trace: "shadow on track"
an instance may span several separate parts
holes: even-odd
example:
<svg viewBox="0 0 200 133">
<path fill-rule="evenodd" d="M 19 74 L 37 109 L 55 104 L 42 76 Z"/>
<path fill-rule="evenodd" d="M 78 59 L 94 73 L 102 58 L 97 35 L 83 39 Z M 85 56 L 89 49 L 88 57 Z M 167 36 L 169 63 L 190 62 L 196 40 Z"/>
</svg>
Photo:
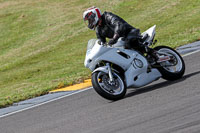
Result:
<svg viewBox="0 0 200 133">
<path fill-rule="evenodd" d="M 194 72 L 183 76 L 181 79 L 173 81 L 166 81 L 156 84 L 140 88 L 136 90 L 134 88 L 134 90 L 129 92 L 124 98 L 132 97 L 133 96 L 148 92 L 158 89 L 162 88 L 163 87 L 169 86 L 183 81 L 193 76 L 200 74 L 200 71 L 196 71 L 198 72 Z"/>
</svg>

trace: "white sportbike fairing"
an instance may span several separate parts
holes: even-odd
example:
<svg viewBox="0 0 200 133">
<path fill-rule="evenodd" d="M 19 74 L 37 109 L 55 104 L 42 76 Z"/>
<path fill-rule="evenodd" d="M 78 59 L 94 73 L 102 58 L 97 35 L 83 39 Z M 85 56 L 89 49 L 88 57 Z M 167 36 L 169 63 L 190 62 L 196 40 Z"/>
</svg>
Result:
<svg viewBox="0 0 200 133">
<path fill-rule="evenodd" d="M 162 77 L 168 80 L 175 80 L 180 78 L 183 76 L 185 69 L 185 65 L 183 60 L 181 56 L 174 50 L 168 47 L 164 46 L 160 46 L 155 48 L 157 55 L 160 59 L 156 62 L 150 62 L 148 59 L 148 55 L 145 56 L 139 52 L 134 50 L 124 49 L 124 42 L 122 38 L 120 38 L 117 43 L 112 46 L 104 45 L 98 40 L 92 39 L 88 42 L 87 51 L 85 60 L 84 65 L 92 71 L 92 81 L 93 87 L 96 91 L 99 94 L 106 99 L 115 100 L 121 99 L 126 94 L 126 89 L 131 87 L 136 88 L 144 86 Z M 147 44 L 148 46 L 152 45 L 155 35 L 155 25 L 141 34 L 145 37 L 144 44 Z"/>
</svg>

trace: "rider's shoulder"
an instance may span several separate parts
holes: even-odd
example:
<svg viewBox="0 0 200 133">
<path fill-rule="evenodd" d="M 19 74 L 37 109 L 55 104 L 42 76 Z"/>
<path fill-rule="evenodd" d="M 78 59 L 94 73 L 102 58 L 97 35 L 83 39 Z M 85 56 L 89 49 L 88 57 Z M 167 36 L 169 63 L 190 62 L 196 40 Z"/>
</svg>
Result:
<svg viewBox="0 0 200 133">
<path fill-rule="evenodd" d="M 109 12 L 105 11 L 103 14 L 103 15 L 105 19 L 105 20 L 110 21 L 114 18 L 116 18 L 116 15 L 111 12 Z"/>
<path fill-rule="evenodd" d="M 103 14 L 107 16 L 107 15 L 110 16 L 115 15 L 111 12 L 105 11 Z"/>
</svg>

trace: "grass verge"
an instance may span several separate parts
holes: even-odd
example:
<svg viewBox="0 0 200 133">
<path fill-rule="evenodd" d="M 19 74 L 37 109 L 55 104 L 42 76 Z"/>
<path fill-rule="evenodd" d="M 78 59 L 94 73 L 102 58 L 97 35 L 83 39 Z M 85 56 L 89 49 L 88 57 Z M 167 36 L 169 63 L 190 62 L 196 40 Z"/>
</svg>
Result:
<svg viewBox="0 0 200 133">
<path fill-rule="evenodd" d="M 48 91 L 70 85 L 84 80 L 90 77 L 90 72 L 83 65 L 87 41 L 92 38 L 96 38 L 94 31 L 90 31 L 84 24 L 82 18 L 82 12 L 87 8 L 94 5 L 99 7 L 103 11 L 110 11 L 120 16 L 136 28 L 140 28 L 141 32 L 144 31 L 156 23 L 157 27 L 157 33 L 156 38 L 159 42 L 155 45 L 166 45 L 174 48 L 200 39 L 200 0 L 162 0 L 164 1 L 156 0 L 121 0 L 113 0 L 109 1 L 103 0 L 76 0 L 72 1 L 68 0 L 28 0 L 0 0 L 0 84 L 0 107 L 4 107 L 10 105 L 15 102 L 41 95 L 46 94 Z"/>
</svg>

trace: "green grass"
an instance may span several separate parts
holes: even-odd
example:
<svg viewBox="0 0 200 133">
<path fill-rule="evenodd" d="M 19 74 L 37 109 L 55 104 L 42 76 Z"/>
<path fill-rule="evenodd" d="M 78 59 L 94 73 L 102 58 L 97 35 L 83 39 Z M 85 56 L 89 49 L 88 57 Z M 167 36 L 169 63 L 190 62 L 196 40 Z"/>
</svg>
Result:
<svg viewBox="0 0 200 133">
<path fill-rule="evenodd" d="M 156 38 L 159 42 L 155 45 L 167 45 L 174 48 L 200 39 L 200 0 L 114 0 L 109 1 L 103 0 L 98 1 L 96 0 L 36 0 L 0 0 L 0 107 L 4 107 L 18 101 L 45 94 L 50 90 L 83 81 L 85 79 L 90 77 L 90 72 L 83 65 L 87 41 L 92 38 L 95 38 L 95 32 L 88 29 L 83 22 L 82 17 L 82 12 L 87 8 L 94 5 L 100 7 L 102 11 L 110 11 L 119 15 L 136 28 L 140 28 L 142 32 L 155 24 L 157 25 L 157 33 Z"/>
</svg>

